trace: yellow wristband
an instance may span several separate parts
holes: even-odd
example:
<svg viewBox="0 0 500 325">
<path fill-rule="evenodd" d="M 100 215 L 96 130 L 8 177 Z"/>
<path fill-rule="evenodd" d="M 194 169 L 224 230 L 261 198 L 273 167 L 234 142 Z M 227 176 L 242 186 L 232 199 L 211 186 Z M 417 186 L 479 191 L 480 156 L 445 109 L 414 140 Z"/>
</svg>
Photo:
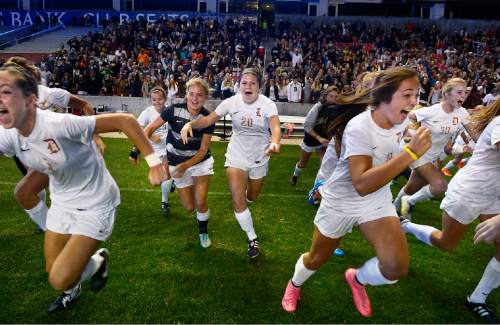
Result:
<svg viewBox="0 0 500 325">
<path fill-rule="evenodd" d="M 418 160 L 420 158 L 413 150 L 412 151 L 408 145 L 405 145 L 403 148 L 403 150 L 409 154 L 413 160 Z"/>
</svg>

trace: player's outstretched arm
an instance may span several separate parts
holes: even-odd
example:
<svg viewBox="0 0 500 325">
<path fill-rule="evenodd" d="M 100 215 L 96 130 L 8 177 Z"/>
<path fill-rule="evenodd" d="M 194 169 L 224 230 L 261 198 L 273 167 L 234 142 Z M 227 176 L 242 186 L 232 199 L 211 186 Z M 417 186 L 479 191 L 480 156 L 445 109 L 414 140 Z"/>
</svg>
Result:
<svg viewBox="0 0 500 325">
<path fill-rule="evenodd" d="M 122 113 L 117 113 L 115 114 L 109 114 L 101 115 L 96 117 L 96 127 L 94 132 L 97 133 L 121 131 L 127 135 L 127 136 L 143 154 L 150 168 L 149 177 L 151 184 L 155 185 L 159 185 L 163 180 L 167 179 L 167 174 L 165 168 L 159 158 L 154 152 L 151 144 L 133 115 Z"/>
<path fill-rule="evenodd" d="M 275 116 L 271 116 L 269 119 L 270 128 L 271 132 L 271 142 L 269 146 L 266 150 L 265 154 L 268 155 L 279 152 L 280 148 L 280 143 L 282 135 L 281 132 L 280 121 L 278 116 L 277 115 Z"/>
</svg>

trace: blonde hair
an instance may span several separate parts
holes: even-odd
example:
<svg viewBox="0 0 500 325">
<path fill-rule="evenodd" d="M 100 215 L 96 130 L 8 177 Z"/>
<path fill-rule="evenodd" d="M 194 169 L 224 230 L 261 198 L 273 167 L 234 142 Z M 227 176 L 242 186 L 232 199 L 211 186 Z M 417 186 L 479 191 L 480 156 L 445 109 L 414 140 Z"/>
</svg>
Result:
<svg viewBox="0 0 500 325">
<path fill-rule="evenodd" d="M 451 78 L 444 84 L 442 90 L 443 96 L 448 96 L 455 87 L 459 85 L 463 85 L 465 88 L 467 85 L 464 79 L 460 78 Z"/>
<path fill-rule="evenodd" d="M 471 122 L 474 126 L 474 130 L 479 134 L 483 131 L 491 120 L 500 115 L 500 99 L 497 99 L 491 104 L 485 108 L 481 109 L 475 112 L 471 117 Z"/>
<path fill-rule="evenodd" d="M 156 86 L 155 87 L 151 89 L 150 93 L 150 97 L 153 93 L 160 93 L 162 94 L 164 99 L 168 98 L 167 97 L 165 90 L 162 87 Z"/>
<path fill-rule="evenodd" d="M 359 75 L 358 78 L 358 84 L 356 88 L 356 92 L 360 92 L 364 90 L 365 89 L 370 89 L 373 87 L 376 77 L 381 73 L 377 71 L 378 72 L 365 72 Z"/>
<path fill-rule="evenodd" d="M 193 86 L 196 86 L 202 89 L 206 96 L 207 98 L 209 95 L 209 88 L 208 84 L 202 79 L 197 77 L 189 80 L 186 84 L 186 89 L 188 89 Z"/>
</svg>

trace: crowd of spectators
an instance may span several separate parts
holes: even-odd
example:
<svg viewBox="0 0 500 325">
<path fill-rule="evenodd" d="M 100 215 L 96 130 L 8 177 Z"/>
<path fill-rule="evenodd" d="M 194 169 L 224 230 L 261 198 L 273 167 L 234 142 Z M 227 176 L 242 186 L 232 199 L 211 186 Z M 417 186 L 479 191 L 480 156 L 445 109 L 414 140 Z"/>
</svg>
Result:
<svg viewBox="0 0 500 325">
<path fill-rule="evenodd" d="M 151 89 L 156 86 L 161 86 L 167 91 L 170 102 L 185 95 L 185 82 L 195 76 L 200 76 L 210 84 L 214 97 L 229 96 L 235 92 L 234 88 L 243 68 L 248 65 L 263 67 L 263 48 L 259 49 L 260 39 L 257 23 L 247 20 L 235 21 L 228 19 L 222 26 L 217 20 L 194 18 L 188 20 L 176 19 L 160 19 L 154 23 L 149 23 L 144 19 L 136 20 L 123 23 L 110 22 L 102 32 L 90 32 L 81 38 L 75 37 L 62 44 L 60 49 L 44 58 L 40 64 L 42 72 L 42 83 L 48 86 L 64 88 L 73 93 L 94 95 L 148 97 Z M 229 92 L 223 89 L 229 87 Z"/>
<path fill-rule="evenodd" d="M 471 95 L 468 104 L 473 106 L 480 104 L 485 95 L 491 93 L 500 80 L 500 60 L 497 55 L 498 40 L 500 39 L 500 26 L 483 31 L 468 32 L 465 28 L 451 33 L 441 32 L 435 24 L 427 28 L 408 21 L 406 25 L 389 28 L 368 26 L 364 23 L 339 23 L 314 27 L 310 24 L 306 24 L 305 31 L 291 30 L 286 28 L 278 30 L 275 43 L 271 50 L 272 62 L 265 68 L 268 82 L 266 86 L 277 84 L 279 97 L 285 101 L 285 93 L 278 90 L 285 85 L 292 85 L 294 77 L 301 80 L 303 102 L 316 102 L 319 98 L 322 89 L 334 85 L 346 92 L 350 91 L 356 87 L 356 76 L 365 71 L 383 70 L 391 66 L 401 65 L 414 67 L 418 71 L 421 84 L 420 101 L 424 104 L 432 104 L 441 100 L 441 88 L 448 77 L 461 77 L 467 81 Z"/>
<path fill-rule="evenodd" d="M 149 23 L 144 19 L 121 23 L 109 22 L 102 32 L 90 32 L 84 37 L 71 39 L 56 52 L 41 61 L 43 84 L 64 88 L 73 93 L 114 96 L 149 96 L 149 91 L 156 86 L 161 86 L 167 91 L 169 103 L 185 95 L 185 82 L 194 76 L 200 76 L 210 84 L 212 98 L 226 98 L 236 93 L 241 72 L 247 66 L 258 66 L 265 74 L 263 92 L 273 100 L 310 103 L 318 101 L 322 90 L 333 84 L 346 93 L 356 87 L 356 76 L 365 71 L 375 71 L 398 65 L 411 66 L 418 70 L 421 83 L 420 101 L 425 104 L 433 104 L 441 99 L 441 87 L 447 78 L 460 77 L 466 80 L 470 88 L 469 105 L 478 105 L 485 95 L 491 93 L 500 80 L 500 60 L 497 55 L 497 41 L 500 36 L 500 26 L 481 31 L 469 31 L 464 28 L 451 32 L 441 32 L 437 25 L 423 26 L 410 22 L 400 26 L 387 27 L 347 22 L 316 26 L 310 21 L 304 21 L 304 27 L 292 28 L 289 23 L 280 21 L 269 42 L 268 61 L 265 65 L 264 48 L 257 23 L 247 19 L 235 20 L 229 19 L 223 23 L 207 18 L 175 19 L 168 18 Z"/>
</svg>

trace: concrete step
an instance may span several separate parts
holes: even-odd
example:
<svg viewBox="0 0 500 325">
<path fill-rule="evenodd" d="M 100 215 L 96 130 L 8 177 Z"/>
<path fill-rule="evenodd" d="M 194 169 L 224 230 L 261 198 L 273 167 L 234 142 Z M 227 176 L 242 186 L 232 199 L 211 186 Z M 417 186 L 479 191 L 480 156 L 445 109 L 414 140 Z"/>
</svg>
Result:
<svg viewBox="0 0 500 325">
<path fill-rule="evenodd" d="M 75 36 L 80 37 L 86 34 L 90 31 L 99 31 L 103 28 L 91 27 L 66 27 L 66 28 L 59 30 L 34 38 L 22 43 L 12 46 L 0 51 L 0 53 L 50 53 L 58 50 L 62 42 L 66 47 L 66 41 Z"/>
</svg>

